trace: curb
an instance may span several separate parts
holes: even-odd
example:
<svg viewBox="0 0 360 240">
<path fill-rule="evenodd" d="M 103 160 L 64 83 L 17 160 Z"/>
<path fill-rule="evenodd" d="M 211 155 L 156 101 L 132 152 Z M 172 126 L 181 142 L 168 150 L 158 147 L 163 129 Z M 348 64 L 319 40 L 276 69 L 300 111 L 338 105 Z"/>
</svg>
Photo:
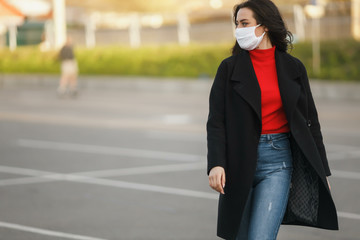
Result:
<svg viewBox="0 0 360 240">
<path fill-rule="evenodd" d="M 128 91 L 166 92 L 189 93 L 209 93 L 213 79 L 207 78 L 175 78 L 153 77 L 114 76 L 99 76 L 90 75 L 92 76 L 80 75 L 78 81 L 80 90 L 105 90 Z M 354 82 L 340 82 L 312 79 L 310 81 L 312 93 L 314 98 L 327 99 L 360 100 L 360 83 Z M 59 75 L 31 74 L 4 74 L 0 76 L 0 89 L 19 88 L 51 88 L 56 89 L 59 81 Z"/>
<path fill-rule="evenodd" d="M 93 75 L 89 76 L 85 75 L 78 76 L 78 84 L 80 90 L 106 90 L 127 91 L 134 90 L 139 91 L 162 92 L 206 92 L 208 93 L 212 84 L 212 79 L 208 78 L 175 78 L 153 77 L 116 76 L 109 76 Z M 0 89 L 21 88 L 51 88 L 56 89 L 59 82 L 59 75 L 46 75 L 36 74 L 32 75 L 22 74 L 4 74 L 0 76 Z"/>
<path fill-rule="evenodd" d="M 310 80 L 312 94 L 313 94 L 314 98 L 327 99 L 349 100 L 353 100 L 360 101 L 360 83 L 354 82 L 338 82 L 322 80 L 317 80 L 313 79 L 315 80 Z"/>
</svg>

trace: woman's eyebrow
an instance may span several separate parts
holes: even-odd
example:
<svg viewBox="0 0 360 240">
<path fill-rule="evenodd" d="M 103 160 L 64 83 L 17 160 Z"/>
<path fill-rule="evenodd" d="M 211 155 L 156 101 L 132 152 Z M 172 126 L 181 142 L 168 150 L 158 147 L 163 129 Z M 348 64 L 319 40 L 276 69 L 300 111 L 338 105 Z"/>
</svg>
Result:
<svg viewBox="0 0 360 240">
<path fill-rule="evenodd" d="M 247 20 L 249 19 L 242 19 L 238 22 L 242 22 Z"/>
</svg>

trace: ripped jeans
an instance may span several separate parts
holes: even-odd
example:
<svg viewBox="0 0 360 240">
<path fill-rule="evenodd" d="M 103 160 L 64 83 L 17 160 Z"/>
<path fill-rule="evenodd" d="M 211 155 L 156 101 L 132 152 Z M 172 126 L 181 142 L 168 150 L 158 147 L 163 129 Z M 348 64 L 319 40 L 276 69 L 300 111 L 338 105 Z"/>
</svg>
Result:
<svg viewBox="0 0 360 240">
<path fill-rule="evenodd" d="M 286 208 L 289 194 L 292 172 L 292 157 L 289 140 L 289 133 L 280 133 L 276 134 L 267 134 L 261 135 L 258 147 L 258 152 L 257 165 L 253 183 L 245 208 L 236 240 L 275 240 L 277 236 Z"/>
</svg>

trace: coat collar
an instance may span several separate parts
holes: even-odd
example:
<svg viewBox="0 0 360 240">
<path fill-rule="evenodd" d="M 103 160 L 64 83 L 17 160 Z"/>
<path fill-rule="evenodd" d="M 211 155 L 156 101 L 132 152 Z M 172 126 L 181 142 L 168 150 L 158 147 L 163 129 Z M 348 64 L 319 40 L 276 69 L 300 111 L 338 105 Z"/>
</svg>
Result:
<svg viewBox="0 0 360 240">
<path fill-rule="evenodd" d="M 296 60 L 288 54 L 276 49 L 275 54 L 276 67 L 278 78 L 279 89 L 283 105 L 288 121 L 291 122 L 292 115 L 299 97 L 300 95 L 300 84 L 297 80 L 301 74 Z M 235 59 L 234 69 L 230 79 L 238 84 L 234 84 L 234 90 L 245 99 L 245 100 L 253 109 L 260 120 L 261 120 L 261 92 L 251 60 L 250 56 L 248 51 L 242 51 Z"/>
</svg>

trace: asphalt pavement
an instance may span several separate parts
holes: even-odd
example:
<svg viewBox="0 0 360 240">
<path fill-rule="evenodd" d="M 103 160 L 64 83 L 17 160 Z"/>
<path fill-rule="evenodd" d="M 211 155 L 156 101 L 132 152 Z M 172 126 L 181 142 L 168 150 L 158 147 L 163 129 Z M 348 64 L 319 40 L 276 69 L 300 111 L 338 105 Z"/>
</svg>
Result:
<svg viewBox="0 0 360 240">
<path fill-rule="evenodd" d="M 208 95 L 211 82 L 203 80 L 197 82 L 179 79 L 170 83 L 161 79 L 130 78 L 118 84 L 115 78 L 82 80 L 78 98 L 58 98 L 55 91 L 56 85 L 55 79 L 49 80 L 45 77 L 39 82 L 26 80 L 34 77 L 24 75 L 16 77 L 25 84 L 11 84 L 3 77 L 0 86 L 0 240 L 53 240 L 68 239 L 91 240 L 147 240 L 216 239 L 217 194 L 209 188 L 206 172 L 206 137 L 205 126 L 208 109 Z M 360 158 L 360 102 L 353 90 L 360 86 L 355 84 L 347 88 L 342 85 L 338 89 L 348 94 L 340 95 L 332 88 L 317 82 L 314 86 L 317 105 L 330 165 L 333 175 L 329 178 L 335 203 L 339 214 L 339 232 L 299 226 L 281 226 L 278 240 L 323 240 L 327 239 L 346 240 L 360 239 Z"/>
</svg>

